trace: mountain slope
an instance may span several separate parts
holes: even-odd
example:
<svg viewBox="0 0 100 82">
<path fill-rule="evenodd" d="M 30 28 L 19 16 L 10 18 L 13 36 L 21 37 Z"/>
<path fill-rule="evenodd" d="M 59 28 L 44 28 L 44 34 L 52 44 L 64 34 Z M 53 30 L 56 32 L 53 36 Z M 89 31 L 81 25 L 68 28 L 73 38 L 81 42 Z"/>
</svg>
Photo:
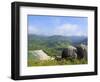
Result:
<svg viewBox="0 0 100 82">
<path fill-rule="evenodd" d="M 88 42 L 87 37 L 81 36 L 56 36 L 58 35 L 52 36 L 47 36 L 33 35 L 28 35 L 28 49 L 31 50 L 41 49 L 48 48 L 65 48 L 69 45 L 75 45 L 75 46 L 79 44 L 83 44 L 87 45 L 87 40 Z"/>
</svg>

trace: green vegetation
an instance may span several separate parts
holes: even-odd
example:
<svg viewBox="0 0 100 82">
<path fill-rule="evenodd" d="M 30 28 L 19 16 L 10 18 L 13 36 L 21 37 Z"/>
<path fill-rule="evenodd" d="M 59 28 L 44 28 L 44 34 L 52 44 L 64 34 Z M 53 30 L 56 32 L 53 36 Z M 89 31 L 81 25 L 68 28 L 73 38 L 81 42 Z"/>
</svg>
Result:
<svg viewBox="0 0 100 82">
<path fill-rule="evenodd" d="M 70 65 L 83 64 L 87 64 L 86 60 L 84 59 L 79 60 L 77 59 L 71 59 L 73 60 L 69 59 L 65 60 L 66 59 L 63 59 L 59 61 L 55 60 L 48 60 L 36 61 L 32 60 L 34 61 L 30 60 L 28 60 L 28 66 L 48 66 L 53 65 L 51 66 L 60 65 Z"/>
<path fill-rule="evenodd" d="M 67 39 L 64 38 L 66 37 L 56 36 L 52 36 L 50 37 L 44 36 L 30 35 L 28 39 L 28 50 L 42 50 L 48 54 L 49 56 L 53 56 L 60 55 L 61 54 L 61 50 L 58 49 L 62 48 L 65 48 L 69 46 L 71 44 L 69 40 Z"/>
<path fill-rule="evenodd" d="M 61 36 L 48 36 L 50 37 L 46 36 L 31 35 L 28 35 L 28 51 L 39 50 L 43 50 L 47 55 L 52 57 L 61 56 L 62 50 L 62 49 L 66 48 L 70 45 L 73 45 L 73 44 L 74 43 L 74 45 L 75 45 L 81 42 L 81 39 L 83 42 L 84 38 L 82 37 L 78 37 L 80 38 L 75 37 L 73 38 L 72 36 L 72 38 Z M 87 62 L 87 60 L 85 59 L 80 60 L 78 59 L 63 59 L 59 61 L 55 59 L 53 60 L 43 60 L 39 61 L 39 60 L 37 61 L 32 55 L 32 53 L 28 53 L 28 66 L 43 66 L 58 65 L 69 65 L 73 64 L 71 65 L 76 64 L 86 64 Z M 71 41 L 75 41 L 73 42 Z M 86 40 L 85 42 L 87 42 Z"/>
</svg>

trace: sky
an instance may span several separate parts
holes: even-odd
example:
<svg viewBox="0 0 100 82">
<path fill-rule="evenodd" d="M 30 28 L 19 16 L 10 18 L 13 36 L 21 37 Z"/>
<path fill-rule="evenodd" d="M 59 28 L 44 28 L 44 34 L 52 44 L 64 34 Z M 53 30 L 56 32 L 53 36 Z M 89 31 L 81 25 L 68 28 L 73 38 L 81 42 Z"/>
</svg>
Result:
<svg viewBox="0 0 100 82">
<path fill-rule="evenodd" d="M 88 18 L 86 17 L 79 17 L 63 16 L 50 16 L 34 15 L 28 15 L 28 34 L 34 34 L 38 35 L 51 36 L 55 35 L 70 36 L 87 36 L 88 28 Z"/>
</svg>

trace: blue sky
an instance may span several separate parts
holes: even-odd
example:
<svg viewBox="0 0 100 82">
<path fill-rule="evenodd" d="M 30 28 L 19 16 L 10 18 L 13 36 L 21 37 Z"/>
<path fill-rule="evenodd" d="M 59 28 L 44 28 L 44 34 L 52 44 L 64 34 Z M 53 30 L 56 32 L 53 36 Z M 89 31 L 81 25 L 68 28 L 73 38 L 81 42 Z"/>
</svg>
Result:
<svg viewBox="0 0 100 82">
<path fill-rule="evenodd" d="M 88 18 L 86 17 L 78 17 L 62 16 L 43 16 L 39 15 L 41 16 L 35 15 L 29 15 L 28 18 L 28 33 L 31 34 L 43 35 L 48 36 L 56 35 L 69 36 L 87 36 L 88 22 Z"/>
</svg>

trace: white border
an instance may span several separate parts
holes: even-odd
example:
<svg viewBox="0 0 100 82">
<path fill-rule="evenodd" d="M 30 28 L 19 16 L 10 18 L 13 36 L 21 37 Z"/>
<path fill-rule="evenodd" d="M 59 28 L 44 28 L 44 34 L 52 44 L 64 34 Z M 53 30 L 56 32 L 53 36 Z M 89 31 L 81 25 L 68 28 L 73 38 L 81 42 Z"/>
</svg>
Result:
<svg viewBox="0 0 100 82">
<path fill-rule="evenodd" d="M 64 73 L 68 73 L 83 72 L 93 72 L 94 70 L 94 11 L 80 10 L 64 9 L 48 8 L 32 7 L 24 7 L 24 6 L 20 8 L 20 76 L 36 75 L 47 74 L 51 74 Z M 88 64 L 80 65 L 71 65 L 55 66 L 48 66 L 32 67 L 27 67 L 27 16 L 28 14 L 37 15 L 49 15 L 64 16 L 73 16 L 88 17 Z"/>
</svg>

